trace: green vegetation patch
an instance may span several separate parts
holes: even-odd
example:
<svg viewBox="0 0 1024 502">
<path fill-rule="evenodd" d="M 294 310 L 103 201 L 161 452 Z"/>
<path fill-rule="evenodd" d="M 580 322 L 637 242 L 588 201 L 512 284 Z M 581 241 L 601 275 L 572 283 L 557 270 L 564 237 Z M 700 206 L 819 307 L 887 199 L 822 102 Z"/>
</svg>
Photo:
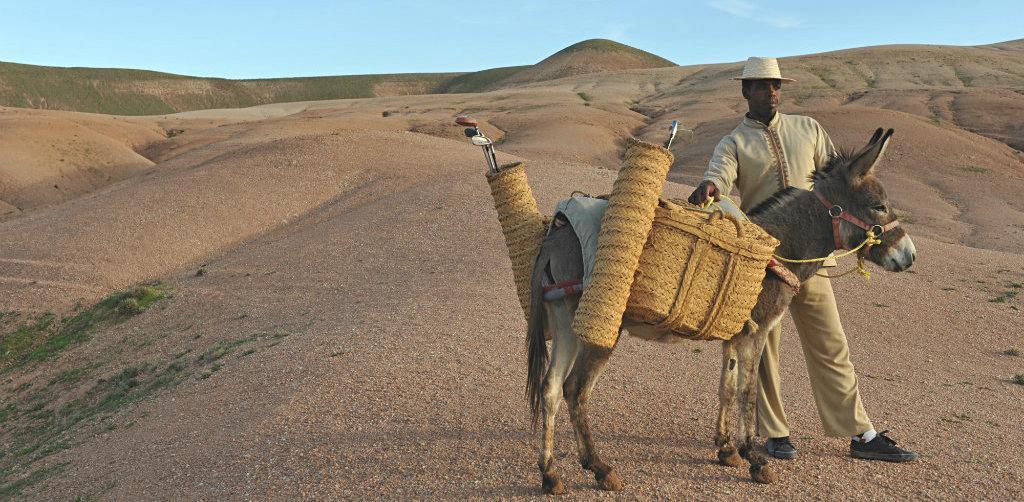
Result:
<svg viewBox="0 0 1024 502">
<path fill-rule="evenodd" d="M 11 403 L 6 406 L 0 409 L 0 424 L 4 423 L 11 417 L 15 416 L 19 411 L 17 406 L 15 403 Z"/>
<path fill-rule="evenodd" d="M 260 333 L 219 342 L 210 347 L 190 363 L 182 357 L 188 350 L 176 355 L 167 363 L 145 362 L 124 367 L 110 376 L 97 380 L 76 398 L 58 406 L 52 405 L 61 394 L 66 394 L 83 382 L 100 366 L 96 363 L 63 371 L 51 380 L 46 387 L 16 403 L 12 403 L 0 409 L 0 424 L 5 424 L 5 429 L 18 437 L 7 452 L 0 453 L 0 459 L 19 459 L 25 465 L 67 447 L 66 441 L 62 441 L 67 430 L 81 423 L 98 424 L 112 416 L 126 405 L 142 400 L 157 391 L 173 385 L 198 372 L 200 379 L 206 379 L 223 367 L 223 358 L 240 348 L 261 341 L 271 341 L 265 347 L 274 346 L 290 333 Z M 0 475 L 7 479 L 9 467 L 0 462 Z M 243 355 L 254 353 L 255 349 L 244 350 Z"/>
<path fill-rule="evenodd" d="M 208 349 L 196 358 L 196 363 L 211 363 L 220 359 L 228 355 L 242 345 L 248 343 L 256 341 L 261 336 L 255 334 L 247 337 L 223 341 L 217 343 Z"/>
<path fill-rule="evenodd" d="M 959 66 L 954 66 L 953 70 L 955 77 L 961 82 L 964 87 L 971 87 L 974 78 L 968 74 Z"/>
<path fill-rule="evenodd" d="M 34 361 L 43 361 L 51 359 L 68 347 L 87 340 L 89 334 L 96 326 L 120 323 L 143 312 L 156 302 L 168 296 L 167 289 L 158 283 L 150 283 L 112 294 L 94 305 L 68 318 L 63 319 L 57 327 L 54 322 L 54 315 L 50 313 L 44 314 L 3 337 L 2 358 L 0 358 L 0 368 L 7 369 Z"/>
<path fill-rule="evenodd" d="M 80 382 L 89 376 L 93 370 L 100 365 L 97 363 L 93 363 L 88 365 L 80 367 L 68 369 L 63 371 L 51 380 L 48 384 L 49 386 L 58 385 L 71 385 Z"/>
<path fill-rule="evenodd" d="M 987 301 L 994 303 L 1005 303 L 1014 298 L 1018 295 L 1018 291 L 1014 290 L 1007 290 L 998 296 L 990 299 Z"/>
<path fill-rule="evenodd" d="M 20 494 L 24 489 L 48 478 L 63 471 L 70 462 L 62 462 L 51 466 L 38 469 L 34 471 L 26 477 L 7 483 L 0 485 L 0 499 L 9 500 L 15 496 Z"/>
<path fill-rule="evenodd" d="M 7 367 L 10 361 L 21 360 L 50 329 L 55 319 L 54 313 L 46 313 L 39 316 L 11 332 L 4 335 L 0 344 L 0 367 Z"/>
<path fill-rule="evenodd" d="M 948 423 L 960 423 L 969 422 L 973 420 L 970 414 L 966 413 L 953 414 L 952 418 L 942 417 L 941 416 L 941 420 Z"/>
<path fill-rule="evenodd" d="M 530 67 L 529 65 L 519 66 L 505 67 L 490 69 L 459 75 L 452 78 L 440 84 L 436 90 L 440 93 L 467 93 L 480 92 L 490 88 L 499 82 L 506 79 L 519 72 Z"/>
<path fill-rule="evenodd" d="M 101 423 L 126 405 L 138 401 L 184 377 L 187 366 L 179 361 L 161 367 L 148 363 L 125 367 L 110 377 L 99 379 L 79 397 L 59 406 L 48 407 L 57 395 L 84 378 L 96 365 L 66 371 L 51 381 L 51 386 L 29 397 L 23 410 L 12 404 L 0 411 L 6 430 L 12 434 L 12 441 L 0 457 L 0 475 L 6 482 L 17 466 L 26 466 L 70 447 L 67 431 L 81 423 L 100 424 L 100 430 L 113 430 L 113 422 Z M 20 490 L 45 478 L 46 470 L 42 468 L 26 478 L 9 482 L 0 489 L 0 493 L 17 494 Z"/>
<path fill-rule="evenodd" d="M 126 367 L 108 379 L 101 379 L 83 396 L 60 409 L 57 414 L 60 418 L 58 425 L 69 426 L 101 414 L 110 414 L 129 404 L 141 399 L 173 382 L 186 368 L 184 364 L 173 362 L 161 368 L 148 363 Z"/>
<path fill-rule="evenodd" d="M 832 76 L 829 68 L 814 66 L 806 66 L 804 69 L 813 75 L 830 88 L 834 89 L 838 87 L 838 81 Z"/>
<path fill-rule="evenodd" d="M 196 357 L 195 361 L 196 365 L 209 364 L 219 365 L 217 361 L 235 352 L 239 347 L 263 340 L 271 340 L 265 347 L 272 347 L 278 345 L 283 338 L 290 336 L 290 333 L 284 332 L 278 332 L 274 333 L 257 333 L 241 338 L 226 340 L 218 342 Z M 249 348 L 242 352 L 238 357 L 243 357 L 254 353 L 257 349 Z"/>
<path fill-rule="evenodd" d="M 990 172 L 990 169 L 983 167 L 975 165 L 968 164 L 966 165 L 960 165 L 956 167 L 957 169 L 965 172 L 982 173 L 986 173 Z"/>
<path fill-rule="evenodd" d="M 82 439 L 135 425 L 136 420 L 119 421 L 117 417 L 128 406 L 192 378 L 206 380 L 228 364 L 226 357 L 241 358 L 275 346 L 291 334 L 287 332 L 263 332 L 216 342 L 206 348 L 190 346 L 157 358 L 125 366 L 108 367 L 114 360 L 108 356 L 81 366 L 62 369 L 42 385 L 19 385 L 0 408 L 0 500 L 18 495 L 27 487 L 41 482 L 67 465 L 47 462 L 54 454 L 78 445 Z M 5 359 L 9 369 L 17 368 L 17 363 L 49 359 L 61 350 L 87 338 L 89 332 L 127 319 L 153 306 L 169 294 L 160 284 L 145 284 L 110 296 L 59 323 L 49 314 L 33 319 L 11 333 L 20 335 L 9 340 L 28 338 L 30 334 L 50 335 L 36 345 L 20 344 L 20 355 Z M 184 343 L 191 345 L 200 337 L 196 335 Z"/>
</svg>

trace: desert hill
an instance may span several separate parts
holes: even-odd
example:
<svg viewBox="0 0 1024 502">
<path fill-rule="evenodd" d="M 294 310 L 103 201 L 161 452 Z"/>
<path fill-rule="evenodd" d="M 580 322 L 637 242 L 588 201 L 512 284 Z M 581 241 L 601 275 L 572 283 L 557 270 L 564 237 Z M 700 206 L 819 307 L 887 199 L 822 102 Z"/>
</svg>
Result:
<svg viewBox="0 0 1024 502">
<path fill-rule="evenodd" d="M 604 194 L 613 182 L 623 139 L 631 134 L 660 142 L 672 118 L 694 133 L 673 147 L 676 159 L 665 194 L 685 197 L 699 178 L 714 145 L 738 121 L 742 108 L 735 76 L 741 63 L 581 74 L 483 92 L 286 103 L 130 118 L 57 111 L 1 109 L 0 124 L 12 137 L 0 151 L 4 199 L 24 206 L 0 222 L 0 327 L 3 333 L 0 363 L 0 498 L 68 499 L 537 498 L 536 435 L 531 432 L 523 398 L 525 327 L 486 182 L 482 155 L 451 122 L 456 114 L 471 113 L 498 142 L 499 161 L 524 161 L 539 206 L 546 211 L 574 190 Z M 808 490 L 848 497 L 1020 498 L 1024 479 L 1015 466 L 1024 440 L 1024 388 L 1012 380 L 1024 367 L 1010 349 L 1024 350 L 1019 326 L 1024 240 L 1024 158 L 1011 146 L 1019 112 L 1014 48 L 976 47 L 951 60 L 945 48 L 862 48 L 782 60 L 783 71 L 801 81 L 784 89 L 784 112 L 809 114 L 823 123 L 839 146 L 859 147 L 877 126 L 897 129 L 879 174 L 918 249 L 918 260 L 908 272 L 833 280 L 868 411 L 878 431 L 891 428 L 899 442 L 923 454 L 915 465 L 873 465 L 845 457 L 846 440 L 822 436 L 792 323 L 785 321 L 783 376 L 787 409 L 801 457 L 777 463 L 781 483 L 755 487 L 744 470 L 717 467 L 711 442 L 720 358 L 717 344 L 684 342 L 668 346 L 623 339 L 591 402 L 596 440 L 635 498 L 807 497 Z M 601 495 L 575 463 L 571 433 L 561 418 L 558 461 L 573 497 L 590 499 Z M 935 67 L 926 82 L 903 87 L 913 58 Z M 845 72 L 847 57 L 879 77 L 875 88 Z M 72 182 L 72 173 L 84 180 L 74 194 L 32 190 Z M 58 155 L 74 153 L 74 168 L 63 169 Z M 957 66 L 975 76 L 969 87 L 955 74 Z"/>
<path fill-rule="evenodd" d="M 1007 50 L 1024 51 L 1024 39 L 1019 39 L 998 43 L 992 44 L 988 47 L 990 47 L 1002 50 Z"/>
<path fill-rule="evenodd" d="M 650 53 L 608 40 L 595 39 L 574 44 L 533 65 L 491 69 L 467 73 L 391 74 L 232 80 L 228 79 L 195 77 L 142 70 L 99 68 L 62 68 L 0 62 L 0 106 L 90 112 L 125 115 L 152 115 L 203 109 L 248 107 L 261 104 L 318 100 L 381 97 L 400 95 L 463 92 L 473 92 L 526 82 L 540 81 L 580 74 L 640 68 L 655 68 L 674 64 Z"/>
<path fill-rule="evenodd" d="M 4 106 L 128 115 L 152 115 L 202 109 L 247 107 L 262 104 L 314 100 L 363 98 L 367 97 L 430 93 L 459 73 L 401 74 L 363 75 L 234 80 L 218 78 L 194 77 L 142 70 L 126 69 L 49 67 L 0 62 L 0 105 Z"/>
<path fill-rule="evenodd" d="M 855 105 L 896 110 L 924 117 L 935 124 L 949 124 L 996 139 L 1019 149 L 1024 145 L 1024 120 L 1015 112 L 1024 106 L 1024 51 L 1002 49 L 997 46 L 964 47 L 948 46 L 877 46 L 786 58 L 781 61 L 787 76 L 798 80 L 796 84 L 787 87 L 785 97 L 788 105 L 804 108 Z M 639 111 L 653 117 L 665 113 L 678 117 L 694 116 L 698 122 L 711 117 L 733 117 L 741 103 L 737 84 L 727 78 L 741 71 L 742 63 L 697 67 L 678 81 L 636 104 Z"/>
<path fill-rule="evenodd" d="M 0 109 L 0 148 L 3 152 L 3 165 L 0 169 L 0 208 L 0 219 L 11 217 L 22 211 L 57 202 L 73 199 L 97 188 L 140 173 L 153 166 L 153 162 L 138 153 L 149 145 L 166 139 L 166 132 L 148 121 L 139 121 L 129 118 L 73 113 L 55 113 L 43 111 Z"/>
<path fill-rule="evenodd" d="M 561 78 L 602 72 L 641 69 L 650 69 L 677 66 L 673 62 L 642 50 L 609 40 L 601 39 L 593 39 L 574 44 L 554 54 L 532 66 L 524 68 L 491 85 L 491 88 L 510 87 L 521 84 L 539 82 Z"/>
</svg>

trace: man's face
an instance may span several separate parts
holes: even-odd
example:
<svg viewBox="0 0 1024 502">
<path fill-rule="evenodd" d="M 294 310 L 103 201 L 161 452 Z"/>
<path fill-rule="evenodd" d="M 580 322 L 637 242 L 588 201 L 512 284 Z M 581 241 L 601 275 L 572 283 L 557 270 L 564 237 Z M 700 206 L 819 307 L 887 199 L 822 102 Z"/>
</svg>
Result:
<svg viewBox="0 0 1024 502">
<path fill-rule="evenodd" d="M 765 117 L 771 116 L 777 111 L 781 98 L 781 88 L 782 84 L 781 80 L 775 79 L 760 79 L 758 80 L 751 80 L 744 90 L 743 95 L 747 100 L 749 110 L 754 114 Z"/>
</svg>

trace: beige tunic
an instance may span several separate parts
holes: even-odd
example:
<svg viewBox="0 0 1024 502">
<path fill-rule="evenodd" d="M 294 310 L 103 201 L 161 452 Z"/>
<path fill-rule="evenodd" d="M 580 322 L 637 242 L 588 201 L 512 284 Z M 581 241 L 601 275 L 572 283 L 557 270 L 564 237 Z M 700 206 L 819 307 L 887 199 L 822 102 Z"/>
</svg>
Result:
<svg viewBox="0 0 1024 502">
<path fill-rule="evenodd" d="M 781 189 L 790 186 L 806 189 L 811 189 L 810 177 L 814 170 L 825 165 L 835 150 L 830 138 L 817 121 L 810 117 L 777 113 L 768 126 L 746 116 L 739 125 L 718 143 L 703 179 L 713 182 L 721 194 L 729 194 L 735 183 L 742 197 L 741 208 L 745 213 Z"/>
<path fill-rule="evenodd" d="M 768 126 L 747 117 L 718 144 L 703 179 L 714 182 L 721 194 L 728 194 L 736 184 L 742 197 L 741 209 L 748 211 L 785 186 L 811 189 L 810 176 L 816 168 L 824 166 L 835 148 L 823 128 L 812 118 L 778 113 Z M 807 281 L 789 306 L 798 331 L 819 416 L 827 434 L 833 436 L 852 436 L 873 428 L 860 398 L 857 379 L 829 279 L 815 276 Z M 759 368 L 758 421 L 759 434 L 768 437 L 790 436 L 790 430 L 782 401 L 779 371 L 780 323 L 770 330 Z M 827 260 L 823 266 L 835 266 L 834 260 Z"/>
</svg>

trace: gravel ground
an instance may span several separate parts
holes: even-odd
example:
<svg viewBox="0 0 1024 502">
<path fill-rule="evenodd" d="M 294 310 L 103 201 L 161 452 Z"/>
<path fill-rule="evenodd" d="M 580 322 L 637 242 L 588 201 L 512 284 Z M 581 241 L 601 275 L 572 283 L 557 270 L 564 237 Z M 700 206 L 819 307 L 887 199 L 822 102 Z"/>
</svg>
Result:
<svg viewBox="0 0 1024 502">
<path fill-rule="evenodd" d="M 15 244 L 8 257 L 83 264 L 78 281 L 97 291 L 51 285 L 5 286 L 6 305 L 27 310 L 70 304 L 148 278 L 161 278 L 175 293 L 162 307 L 105 330 L 49 365 L 34 369 L 23 378 L 42 381 L 55 371 L 109 356 L 108 372 L 139 361 L 164 364 L 184 349 L 193 355 L 223 343 L 245 339 L 208 374 L 197 374 L 115 413 L 110 430 L 75 429 L 71 446 L 15 473 L 68 463 L 59 473 L 25 488 L 23 495 L 39 500 L 65 500 L 80 496 L 122 500 L 542 498 L 536 460 L 539 436 L 530 429 L 525 400 L 525 324 L 512 287 L 510 267 L 482 171 L 481 152 L 464 141 L 411 133 L 379 116 L 379 102 L 362 100 L 244 124 L 210 114 L 236 131 L 214 143 L 179 143 L 191 162 L 168 160 L 168 170 L 122 182 L 75 201 L 0 223 L 0 237 Z M 1024 388 L 1009 379 L 1024 370 L 1024 359 L 1000 354 L 1011 346 L 1023 349 L 1018 300 L 990 301 L 1011 285 L 1024 282 L 1019 256 L 989 228 L 982 230 L 989 248 L 969 247 L 925 222 L 909 225 L 920 255 L 911 272 L 834 281 L 865 403 L 877 429 L 890 429 L 901 444 L 922 454 L 918 463 L 897 465 L 858 461 L 847 456 L 847 440 L 823 437 L 797 341 L 788 319 L 783 344 L 783 375 L 787 408 L 800 456 L 791 462 L 775 461 L 781 482 L 766 486 L 751 483 L 745 469 L 715 465 L 713 442 L 719 359 L 719 345 L 689 341 L 664 346 L 629 338 L 621 342 L 592 400 L 592 425 L 603 458 L 616 468 L 626 485 L 620 494 L 601 493 L 576 461 L 570 426 L 562 413 L 557 443 L 568 499 L 620 498 L 955 499 L 1020 499 L 1024 493 L 1020 461 L 1024 438 Z M 615 174 L 570 156 L 557 158 L 512 148 L 523 155 L 536 196 L 545 210 L 574 190 L 607 193 Z M 914 198 L 910 212 L 943 211 L 927 198 Z M 425 106 L 427 97 L 387 100 L 387 107 Z M 670 182 L 668 196 L 685 196 L 691 188 Z M 857 120 L 884 119 L 895 112 L 859 113 Z M 148 336 L 148 342 L 126 348 L 125 341 Z M 932 188 L 950 200 L 947 184 Z M 452 112 L 419 110 L 417 117 Z M 615 121 L 606 136 L 626 126 Z M 555 145 L 571 136 L 547 138 Z"/>
</svg>

